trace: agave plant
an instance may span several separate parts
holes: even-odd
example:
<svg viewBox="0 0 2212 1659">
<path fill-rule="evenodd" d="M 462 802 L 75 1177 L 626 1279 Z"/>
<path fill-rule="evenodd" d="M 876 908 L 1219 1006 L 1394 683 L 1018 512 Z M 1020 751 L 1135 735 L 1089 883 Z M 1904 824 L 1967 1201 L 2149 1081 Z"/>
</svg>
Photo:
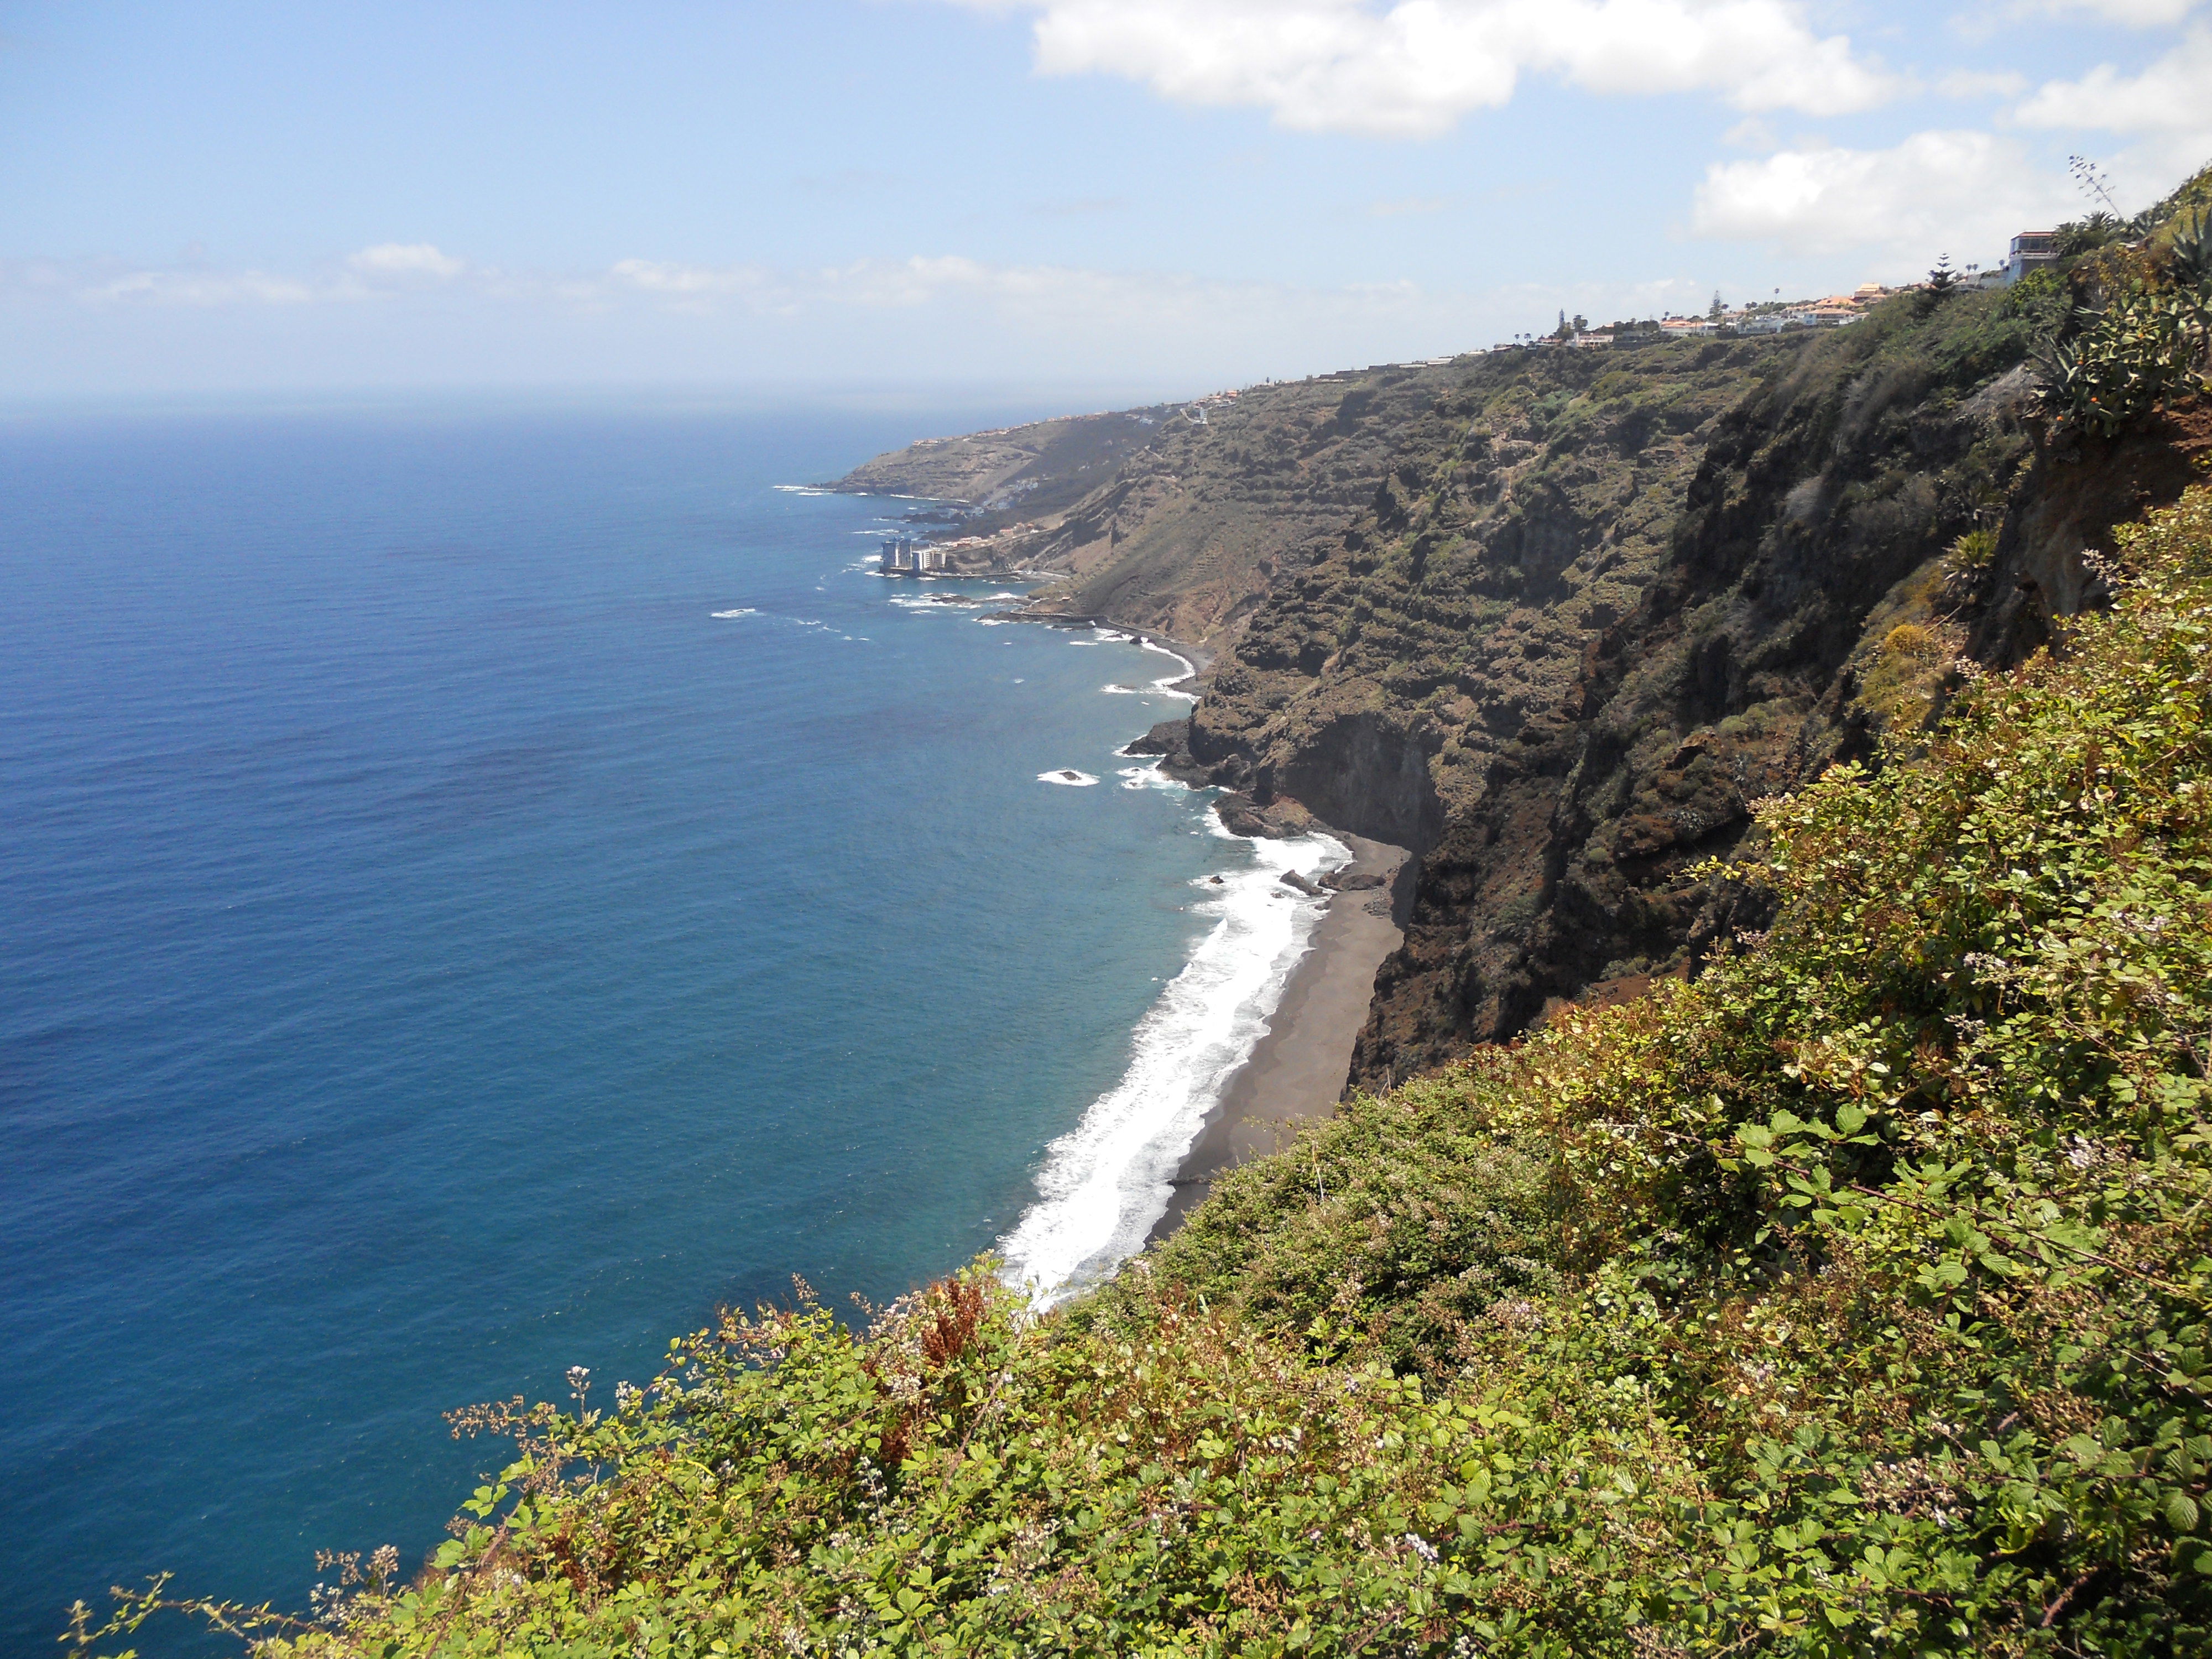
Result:
<svg viewBox="0 0 2212 1659">
<path fill-rule="evenodd" d="M 2212 331 L 2212 210 L 2198 208 L 2178 220 L 2169 247 L 2170 266 L 2179 296 L 2190 314 L 2200 346 Z"/>
<path fill-rule="evenodd" d="M 2100 308 L 2077 308 L 2070 337 L 2048 338 L 2037 354 L 2046 380 L 2046 396 L 2066 417 L 2099 435 L 2108 436 L 2172 394 L 2207 389 L 2203 366 L 2212 339 L 2212 215 L 2199 208 L 2178 222 L 2170 248 L 2166 282 L 2156 287 L 2135 283 Z"/>
</svg>

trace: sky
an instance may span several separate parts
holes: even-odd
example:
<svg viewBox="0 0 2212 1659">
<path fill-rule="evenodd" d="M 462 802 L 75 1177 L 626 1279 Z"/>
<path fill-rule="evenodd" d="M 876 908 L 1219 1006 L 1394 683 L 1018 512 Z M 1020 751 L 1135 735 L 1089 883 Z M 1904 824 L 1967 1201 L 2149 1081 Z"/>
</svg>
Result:
<svg viewBox="0 0 2212 1659">
<path fill-rule="evenodd" d="M 721 3 L 0 0 L 0 399 L 13 403 L 477 391 L 547 395 L 610 389 L 897 397 L 963 387 L 1136 399 L 1474 349 L 1580 312 L 1595 321 L 1914 279 L 1936 259 L 1996 264 L 2008 237 L 2100 206 L 2069 175 L 2069 155 L 2090 157 L 2131 213 L 2212 158 L 2212 0 L 721 0 Z"/>
</svg>

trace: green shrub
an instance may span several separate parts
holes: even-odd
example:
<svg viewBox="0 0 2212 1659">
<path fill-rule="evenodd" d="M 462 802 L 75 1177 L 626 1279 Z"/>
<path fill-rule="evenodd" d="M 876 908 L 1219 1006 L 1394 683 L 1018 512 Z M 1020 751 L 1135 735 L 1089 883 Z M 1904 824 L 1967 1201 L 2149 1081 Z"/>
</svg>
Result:
<svg viewBox="0 0 2212 1659">
<path fill-rule="evenodd" d="M 1996 531 L 1984 527 L 1978 527 L 1964 532 L 1954 540 L 1948 550 L 1948 560 L 1952 568 L 1963 571 L 1977 572 L 1985 569 L 1994 559 L 1997 544 Z"/>
<path fill-rule="evenodd" d="M 1776 920 L 1705 974 L 1607 1012 L 1566 1010 L 1540 1035 L 1346 1109 L 1283 1154 L 1232 1173 L 1183 1231 L 1082 1306 L 1031 1319 L 982 1266 L 906 1300 L 858 1334 L 813 1305 L 735 1318 L 674 1345 L 664 1375 L 602 1411 L 479 1407 L 456 1425 L 515 1439 L 519 1455 L 472 1498 L 429 1570 L 404 1587 L 383 1555 L 313 1621 L 170 1599 L 161 1584 L 74 1637 L 78 1654 L 112 1653 L 163 1607 L 191 1606 L 274 1655 L 351 1656 L 857 1654 L 2017 1655 L 2197 1656 L 2212 1639 L 2212 489 L 2122 536 L 2114 603 L 2017 675 L 1970 683 L 1920 760 L 1838 771 L 1759 809 L 1769 853 L 1733 873 L 1768 896 Z"/>
<path fill-rule="evenodd" d="M 2142 246 L 2127 243 L 2108 216 L 2095 215 L 2078 226 L 2062 227 L 2062 252 L 2086 256 L 2072 267 L 2067 280 L 2089 300 L 2068 319 L 2050 319 L 2038 355 L 2046 383 L 2045 395 L 2063 419 L 2099 436 L 2108 436 L 2176 396 L 2191 395 L 2212 386 L 2203 370 L 2212 341 L 2212 210 L 2192 201 L 2212 175 L 2209 168 L 2144 218 L 2151 236 Z"/>
<path fill-rule="evenodd" d="M 2097 436 L 2109 436 L 2175 394 L 2203 391 L 2209 384 L 2197 366 L 2206 352 L 2205 297 L 2192 290 L 2164 291 L 2136 286 L 2124 290 L 2090 317 L 2087 325 L 2072 338 L 2049 341 L 2039 356 L 2051 395 L 2063 416 Z"/>
</svg>

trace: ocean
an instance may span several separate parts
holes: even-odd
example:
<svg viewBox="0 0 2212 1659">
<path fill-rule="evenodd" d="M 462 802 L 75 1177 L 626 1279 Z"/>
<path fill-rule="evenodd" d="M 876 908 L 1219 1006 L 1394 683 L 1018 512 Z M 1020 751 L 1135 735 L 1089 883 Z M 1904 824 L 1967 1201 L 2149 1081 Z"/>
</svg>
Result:
<svg viewBox="0 0 2212 1659">
<path fill-rule="evenodd" d="M 798 489 L 920 435 L 993 423 L 971 415 L 452 408 L 17 419 L 0 437 L 0 1351 L 9 1431 L 0 1444 L 0 1652 L 49 1655 L 70 1600 L 172 1571 L 174 1592 L 304 1603 L 317 1552 L 397 1545 L 410 1571 L 500 1446 L 453 1441 L 440 1413 L 482 1399 L 558 1396 L 574 1364 L 605 1385 L 650 1375 L 670 1336 L 806 1280 L 828 1301 L 885 1300 L 994 1249 L 1048 1303 L 1140 1244 L 1182 1146 L 1259 1031 L 1314 919 L 1275 875 L 1340 860 L 1334 843 L 1231 839 L 1196 795 L 1118 751 L 1181 708 L 1178 662 L 1122 635 L 1005 622 L 1006 586 L 884 580 L 871 567 L 891 503 Z M 144 1652 L 198 1650 L 179 1626 L 145 1632 Z"/>
</svg>

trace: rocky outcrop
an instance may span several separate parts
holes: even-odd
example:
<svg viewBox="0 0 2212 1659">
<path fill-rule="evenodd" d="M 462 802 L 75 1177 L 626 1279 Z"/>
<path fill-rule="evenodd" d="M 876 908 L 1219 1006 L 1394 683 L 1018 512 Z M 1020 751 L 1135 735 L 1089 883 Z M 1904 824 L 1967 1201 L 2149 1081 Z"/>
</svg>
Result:
<svg viewBox="0 0 2212 1659">
<path fill-rule="evenodd" d="M 2113 529 L 2175 499 L 2189 483 L 2203 478 L 2212 447 L 2212 404 L 2202 402 L 2161 411 L 2109 441 L 2069 434 L 2039 447 L 2033 483 L 2005 523 L 1986 574 L 1978 582 L 1979 604 L 1969 645 L 1972 654 L 1984 661 L 2016 660 L 2051 641 L 2055 623 L 2101 598 L 2101 588 L 2080 556 L 2086 550 L 2101 556 L 2114 552 Z"/>
<path fill-rule="evenodd" d="M 1268 839 L 1285 839 L 1311 833 L 1323 827 L 1297 800 L 1279 797 L 1261 803 L 1240 792 L 1228 791 L 1218 798 L 1214 806 L 1225 828 L 1233 835 Z"/>
</svg>

